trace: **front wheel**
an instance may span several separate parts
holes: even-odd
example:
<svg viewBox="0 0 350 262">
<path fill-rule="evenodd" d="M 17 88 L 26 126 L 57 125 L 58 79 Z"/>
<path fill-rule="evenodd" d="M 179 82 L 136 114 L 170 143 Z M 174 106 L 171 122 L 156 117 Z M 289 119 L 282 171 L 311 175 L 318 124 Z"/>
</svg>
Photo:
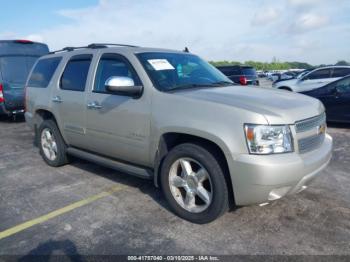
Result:
<svg viewBox="0 0 350 262">
<path fill-rule="evenodd" d="M 223 170 L 216 158 L 205 148 L 195 144 L 186 143 L 179 145 L 172 149 L 166 157 L 162 166 L 161 173 L 161 185 L 165 196 L 172 210 L 179 216 L 189 221 L 200 224 L 208 223 L 214 220 L 223 214 L 229 208 L 228 194 L 228 190 Z"/>
</svg>

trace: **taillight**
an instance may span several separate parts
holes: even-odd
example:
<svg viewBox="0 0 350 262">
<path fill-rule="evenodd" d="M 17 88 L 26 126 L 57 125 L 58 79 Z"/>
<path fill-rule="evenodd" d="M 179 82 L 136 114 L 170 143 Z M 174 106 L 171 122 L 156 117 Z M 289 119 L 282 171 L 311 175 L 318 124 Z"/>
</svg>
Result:
<svg viewBox="0 0 350 262">
<path fill-rule="evenodd" d="M 26 44 L 33 44 L 33 42 L 29 40 L 19 39 L 21 40 L 14 40 L 15 43 Z"/>
<path fill-rule="evenodd" d="M 3 86 L 4 85 L 0 84 L 0 103 L 1 103 L 5 101 L 4 98 L 3 90 Z"/>
<path fill-rule="evenodd" d="M 247 78 L 244 76 L 240 76 L 239 79 L 240 84 L 243 85 L 247 85 Z"/>
</svg>

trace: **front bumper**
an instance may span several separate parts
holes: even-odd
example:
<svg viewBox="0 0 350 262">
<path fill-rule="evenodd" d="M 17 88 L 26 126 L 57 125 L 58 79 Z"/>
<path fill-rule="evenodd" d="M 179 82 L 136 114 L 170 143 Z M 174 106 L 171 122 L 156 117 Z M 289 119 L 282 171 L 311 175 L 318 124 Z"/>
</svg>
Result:
<svg viewBox="0 0 350 262">
<path fill-rule="evenodd" d="M 235 201 L 237 205 L 245 205 L 263 203 L 281 198 L 286 195 L 300 192 L 326 167 L 330 160 L 332 155 L 332 138 L 327 134 L 323 143 L 320 147 L 313 151 L 304 154 L 292 153 L 265 156 L 261 155 L 256 155 L 242 154 L 234 157 L 232 162 L 229 164 L 234 192 Z"/>
</svg>

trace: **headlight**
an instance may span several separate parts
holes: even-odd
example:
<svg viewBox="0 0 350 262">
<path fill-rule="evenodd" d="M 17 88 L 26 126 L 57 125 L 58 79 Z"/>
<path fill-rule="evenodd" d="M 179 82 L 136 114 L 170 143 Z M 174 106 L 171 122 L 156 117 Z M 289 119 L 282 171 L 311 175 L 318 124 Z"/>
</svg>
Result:
<svg viewBox="0 0 350 262">
<path fill-rule="evenodd" d="M 245 128 L 245 133 L 249 151 L 252 154 L 264 154 L 285 153 L 293 151 L 292 137 L 290 129 L 288 125 L 279 126 L 257 125 L 247 124 L 243 127 Z"/>
</svg>

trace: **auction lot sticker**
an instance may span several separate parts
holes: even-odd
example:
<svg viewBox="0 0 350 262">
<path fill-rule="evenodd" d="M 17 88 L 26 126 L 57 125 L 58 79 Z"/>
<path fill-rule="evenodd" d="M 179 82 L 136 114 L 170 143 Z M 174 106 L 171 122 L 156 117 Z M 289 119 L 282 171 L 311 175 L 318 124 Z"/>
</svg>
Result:
<svg viewBox="0 0 350 262">
<path fill-rule="evenodd" d="M 171 65 L 167 59 L 149 59 L 148 61 L 156 71 L 165 70 L 174 70 L 175 68 Z"/>
</svg>

